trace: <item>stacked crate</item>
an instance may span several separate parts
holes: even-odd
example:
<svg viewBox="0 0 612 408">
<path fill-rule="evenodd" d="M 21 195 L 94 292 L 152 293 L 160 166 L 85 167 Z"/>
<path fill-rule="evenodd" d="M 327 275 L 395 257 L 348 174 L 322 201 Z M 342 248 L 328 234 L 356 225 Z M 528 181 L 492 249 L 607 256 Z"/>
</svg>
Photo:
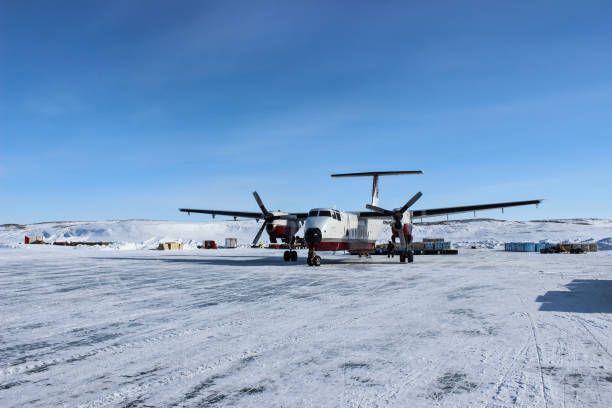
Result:
<svg viewBox="0 0 612 408">
<path fill-rule="evenodd" d="M 424 238 L 423 241 L 424 249 L 427 250 L 433 250 L 437 251 L 442 250 L 449 250 L 451 245 L 451 243 L 449 242 L 445 242 L 443 238 Z"/>
</svg>

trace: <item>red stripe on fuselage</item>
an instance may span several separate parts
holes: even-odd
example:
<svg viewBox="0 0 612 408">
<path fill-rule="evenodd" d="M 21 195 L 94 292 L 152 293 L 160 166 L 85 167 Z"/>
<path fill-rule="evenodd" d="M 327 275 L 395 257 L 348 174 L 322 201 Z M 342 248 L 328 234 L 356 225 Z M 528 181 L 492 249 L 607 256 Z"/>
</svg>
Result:
<svg viewBox="0 0 612 408">
<path fill-rule="evenodd" d="M 376 242 L 369 242 L 357 241 L 353 242 L 335 241 L 327 241 L 319 243 L 316 247 L 316 251 L 327 251 L 350 250 L 368 250 L 374 248 Z"/>
</svg>

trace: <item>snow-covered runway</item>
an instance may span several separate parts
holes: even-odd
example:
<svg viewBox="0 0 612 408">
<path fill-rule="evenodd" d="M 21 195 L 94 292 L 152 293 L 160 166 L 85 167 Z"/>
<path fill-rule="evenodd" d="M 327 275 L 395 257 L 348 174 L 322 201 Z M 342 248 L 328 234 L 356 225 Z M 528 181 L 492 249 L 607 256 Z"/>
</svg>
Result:
<svg viewBox="0 0 612 408">
<path fill-rule="evenodd" d="M 283 263 L 280 251 L 257 249 L 198 250 L 167 252 L 145 250 L 125 251 L 45 246 L 0 249 L 0 406 L 275 406 L 350 407 L 395 406 L 612 406 L 612 250 L 582 255 L 545 255 L 484 249 L 462 249 L 457 256 L 416 256 L 414 264 L 403 264 L 385 257 L 361 258 L 323 253 L 323 266 L 316 268 L 306 266 L 303 251 L 298 265 Z"/>
</svg>

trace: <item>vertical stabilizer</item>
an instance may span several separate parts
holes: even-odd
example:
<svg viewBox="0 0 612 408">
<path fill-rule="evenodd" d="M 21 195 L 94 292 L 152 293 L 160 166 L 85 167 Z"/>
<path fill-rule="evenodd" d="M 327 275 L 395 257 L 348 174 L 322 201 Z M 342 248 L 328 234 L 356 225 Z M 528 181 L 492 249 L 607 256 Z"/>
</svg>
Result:
<svg viewBox="0 0 612 408">
<path fill-rule="evenodd" d="M 414 174 L 423 174 L 423 171 L 381 171 L 379 172 L 364 172 L 354 173 L 332 174 L 331 177 L 366 177 L 370 176 L 374 178 L 373 179 L 371 205 L 378 206 L 379 204 L 378 177 L 381 176 L 397 175 Z"/>
<path fill-rule="evenodd" d="M 379 204 L 378 182 L 378 174 L 374 174 L 373 176 L 373 180 L 372 195 L 371 205 L 376 206 L 380 205 Z"/>
</svg>

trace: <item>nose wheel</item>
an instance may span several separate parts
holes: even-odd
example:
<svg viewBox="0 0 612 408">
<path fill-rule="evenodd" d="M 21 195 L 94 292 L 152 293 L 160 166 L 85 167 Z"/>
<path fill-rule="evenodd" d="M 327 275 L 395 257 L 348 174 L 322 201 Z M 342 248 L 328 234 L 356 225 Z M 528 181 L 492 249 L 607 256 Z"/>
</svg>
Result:
<svg viewBox="0 0 612 408">
<path fill-rule="evenodd" d="M 321 264 L 321 258 L 320 256 L 315 254 L 314 249 L 310 246 L 307 260 L 307 264 L 310 266 L 320 266 Z"/>
<path fill-rule="evenodd" d="M 309 257 L 307 260 L 307 264 L 310 266 L 320 266 L 321 264 L 321 257 L 318 255 L 314 255 L 313 257 Z"/>
</svg>

